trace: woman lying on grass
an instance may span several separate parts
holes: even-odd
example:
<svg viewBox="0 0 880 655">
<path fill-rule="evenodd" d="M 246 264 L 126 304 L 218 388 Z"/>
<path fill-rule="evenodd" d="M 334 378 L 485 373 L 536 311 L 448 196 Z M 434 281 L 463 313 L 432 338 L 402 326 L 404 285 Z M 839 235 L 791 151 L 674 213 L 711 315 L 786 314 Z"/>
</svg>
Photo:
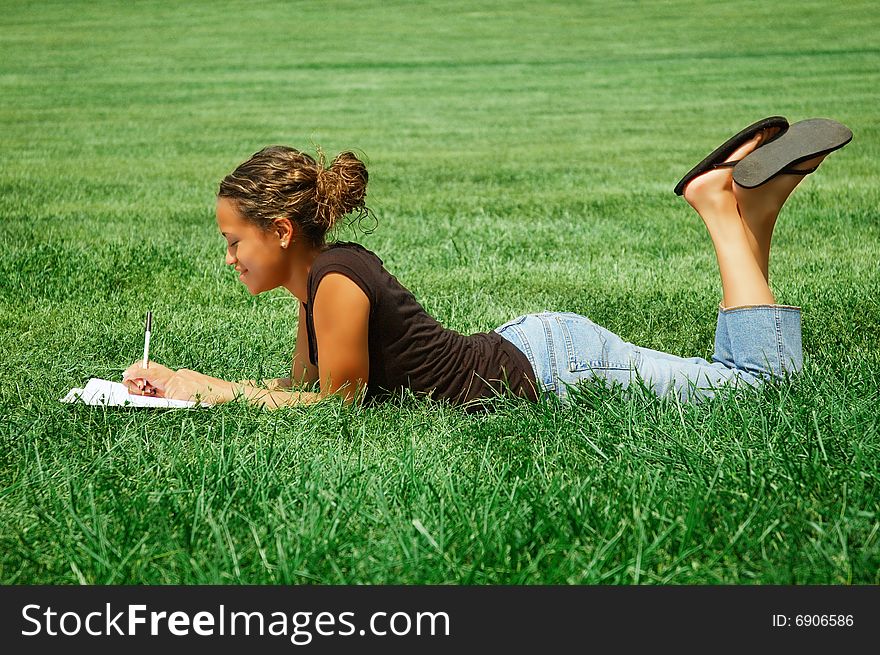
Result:
<svg viewBox="0 0 880 655">
<path fill-rule="evenodd" d="M 125 371 L 126 386 L 134 393 L 219 403 L 241 397 L 269 408 L 314 403 L 329 396 L 379 398 L 406 388 L 479 410 L 489 398 L 510 394 L 536 401 L 543 391 L 566 399 L 570 385 L 591 377 L 625 388 L 638 380 L 659 396 L 672 395 L 692 403 L 711 396 L 715 390 L 796 374 L 802 369 L 801 308 L 778 304 L 767 283 L 772 231 L 781 208 L 795 187 L 831 152 L 847 144 L 853 135 L 844 125 L 819 118 L 790 125 L 781 117 L 770 117 L 748 127 L 711 153 L 675 186 L 703 220 L 715 247 L 724 295 L 719 307 L 712 362 L 697 357 L 683 358 L 633 345 L 582 316 L 563 312 L 546 312 L 518 317 L 491 332 L 465 336 L 441 326 L 385 268 L 377 255 L 355 243 L 325 243 L 325 234 L 351 212 L 366 214 L 367 168 L 350 151 L 338 155 L 329 168 L 293 148 L 274 146 L 254 154 L 220 183 L 216 212 L 218 228 L 227 241 L 226 263 L 240 273 L 240 280 L 254 295 L 283 286 L 300 300 L 298 331 L 290 376 L 261 386 L 253 381 L 229 382 L 185 369 L 174 371 L 151 361 L 147 370 L 138 361 Z M 294 391 L 292 386 L 316 384 L 320 391 Z"/>
</svg>

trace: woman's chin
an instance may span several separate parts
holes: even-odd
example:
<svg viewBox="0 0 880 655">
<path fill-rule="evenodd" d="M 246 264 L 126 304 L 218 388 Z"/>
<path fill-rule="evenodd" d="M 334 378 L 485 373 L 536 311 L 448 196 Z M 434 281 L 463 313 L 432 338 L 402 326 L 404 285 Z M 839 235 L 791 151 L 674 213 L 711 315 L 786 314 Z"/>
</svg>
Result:
<svg viewBox="0 0 880 655">
<path fill-rule="evenodd" d="M 261 291 L 256 289 L 245 279 L 247 274 L 241 274 L 239 277 L 240 282 L 245 286 L 251 295 L 258 295 Z"/>
<path fill-rule="evenodd" d="M 252 282 L 249 278 L 249 274 L 246 273 L 239 276 L 240 281 L 247 289 L 251 295 L 256 296 L 264 292 L 272 290 L 281 285 L 277 284 L 273 286 L 260 286 L 257 282 Z"/>
</svg>

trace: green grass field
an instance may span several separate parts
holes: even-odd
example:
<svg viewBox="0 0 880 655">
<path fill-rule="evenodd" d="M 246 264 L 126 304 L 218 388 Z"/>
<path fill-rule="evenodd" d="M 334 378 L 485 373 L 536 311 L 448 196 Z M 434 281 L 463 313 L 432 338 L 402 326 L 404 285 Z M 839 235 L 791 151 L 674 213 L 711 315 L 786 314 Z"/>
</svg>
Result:
<svg viewBox="0 0 880 655">
<path fill-rule="evenodd" d="M 634 583 L 880 584 L 880 94 L 880 9 L 874 1 L 774 3 L 608 2 L 259 3 L 6 2 L 0 26 L 0 583 Z M 442 323 L 461 332 L 487 331 L 520 314 L 547 309 L 582 313 L 634 343 L 686 356 L 710 356 L 720 287 L 711 243 L 699 218 L 670 190 L 683 172 L 744 124 L 773 115 L 834 118 L 850 126 L 856 137 L 795 192 L 777 226 L 770 280 L 779 302 L 803 306 L 806 366 L 800 381 L 694 407 L 587 386 L 573 407 L 509 401 L 487 417 L 413 397 L 362 409 L 331 403 L 269 412 L 238 403 L 201 411 L 133 411 L 66 406 L 57 399 L 92 377 L 115 378 L 142 353 L 144 312 L 154 310 L 153 359 L 228 379 L 286 376 L 296 333 L 296 300 L 281 289 L 253 298 L 223 262 L 225 246 L 213 219 L 218 180 L 266 144 L 362 150 L 371 170 L 368 203 L 379 218 L 374 233 L 339 232 L 372 248 Z"/>
</svg>

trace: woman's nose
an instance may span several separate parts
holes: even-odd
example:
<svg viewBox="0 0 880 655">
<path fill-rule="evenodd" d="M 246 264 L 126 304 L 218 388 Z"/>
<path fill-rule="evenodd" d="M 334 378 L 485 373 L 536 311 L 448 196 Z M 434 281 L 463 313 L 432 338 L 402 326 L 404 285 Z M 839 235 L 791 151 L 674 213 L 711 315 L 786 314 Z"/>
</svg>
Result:
<svg viewBox="0 0 880 655">
<path fill-rule="evenodd" d="M 225 261 L 226 265 L 234 265 L 236 261 L 235 256 L 234 258 L 228 250 L 226 254 Z"/>
</svg>

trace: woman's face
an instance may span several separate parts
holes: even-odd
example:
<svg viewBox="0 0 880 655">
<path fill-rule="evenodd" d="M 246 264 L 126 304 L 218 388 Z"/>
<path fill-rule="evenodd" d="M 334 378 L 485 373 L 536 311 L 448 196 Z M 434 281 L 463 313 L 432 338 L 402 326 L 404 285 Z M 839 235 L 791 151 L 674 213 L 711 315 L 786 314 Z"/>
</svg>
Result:
<svg viewBox="0 0 880 655">
<path fill-rule="evenodd" d="M 218 228 L 227 241 L 225 264 L 235 267 L 239 274 L 239 279 L 253 295 L 276 288 L 285 282 L 286 268 L 279 234 L 273 231 L 266 232 L 242 217 L 233 201 L 227 198 L 219 197 L 217 203 L 216 213 Z"/>
</svg>

